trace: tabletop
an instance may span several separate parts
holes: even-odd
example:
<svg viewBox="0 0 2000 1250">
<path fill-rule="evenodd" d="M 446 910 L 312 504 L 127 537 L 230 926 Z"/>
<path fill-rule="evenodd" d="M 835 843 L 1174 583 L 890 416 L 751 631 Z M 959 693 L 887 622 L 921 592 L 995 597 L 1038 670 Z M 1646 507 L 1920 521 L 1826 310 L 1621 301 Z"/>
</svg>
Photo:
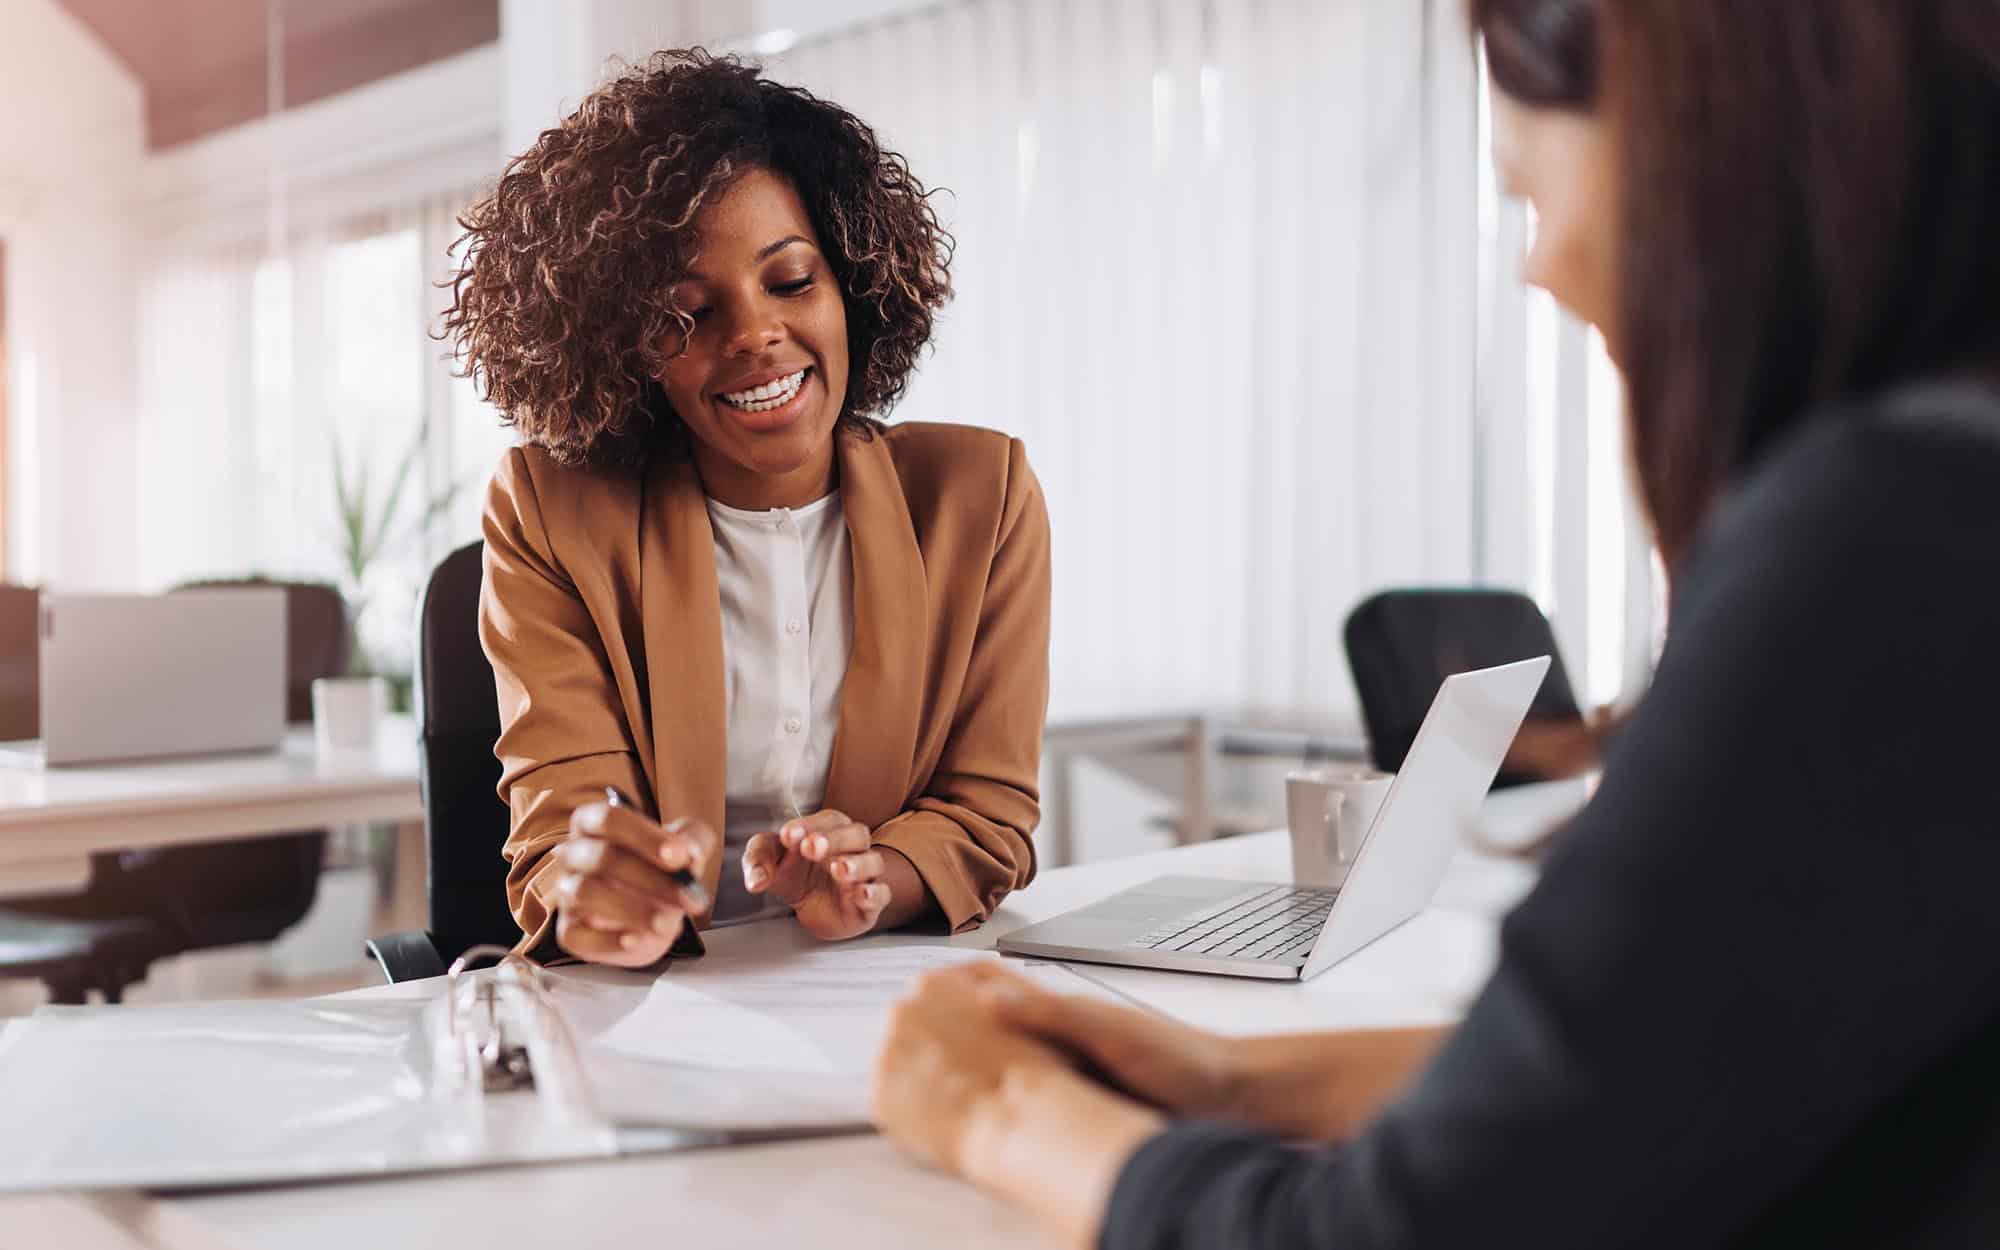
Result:
<svg viewBox="0 0 2000 1250">
<path fill-rule="evenodd" d="M 418 820 L 421 816 L 416 729 L 410 717 L 385 717 L 372 748 L 318 755 L 309 726 L 290 727 L 277 750 L 196 758 L 48 768 L 22 764 L 0 766 L 0 871 L 11 880 L 41 864 L 78 862 L 94 852 L 186 844 L 349 822 Z"/>
<path fill-rule="evenodd" d="M 796 1244 L 820 1250 L 907 1245 L 1014 1248 L 1053 1244 L 1033 1221 L 961 1183 L 923 1169 L 877 1137 L 856 1137 L 401 1180 L 310 1186 L 152 1200 L 158 1217 L 178 1228 L 201 1227 L 216 1245 L 333 1250 L 470 1245 L 492 1250 L 515 1246 L 648 1244 L 666 1236 L 711 1250 Z M 1275 983 L 1133 969 L 1088 968 L 1091 977 L 1151 1008 L 1205 1027 L 1235 1033 L 1449 1022 L 1457 1016 L 1492 968 L 1498 918 L 1533 885 L 1534 870 L 1522 860 L 1468 850 L 1459 854 L 1430 909 L 1307 984 Z M 1165 872 L 1280 881 L 1289 874 L 1285 836 L 1273 832 L 1047 872 L 978 931 L 951 940 L 955 946 L 988 947 L 1001 934 Z M 1520 843 L 1576 809 L 1588 789 L 1575 783 L 1497 793 L 1481 813 L 1481 832 L 1493 843 Z M 737 933 L 736 941 L 784 940 L 764 934 Z"/>
</svg>

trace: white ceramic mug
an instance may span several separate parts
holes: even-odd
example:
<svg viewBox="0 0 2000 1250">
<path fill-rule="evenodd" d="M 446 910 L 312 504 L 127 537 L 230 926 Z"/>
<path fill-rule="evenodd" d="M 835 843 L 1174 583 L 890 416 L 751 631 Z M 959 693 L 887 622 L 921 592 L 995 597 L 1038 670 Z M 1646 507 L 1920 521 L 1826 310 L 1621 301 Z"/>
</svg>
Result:
<svg viewBox="0 0 2000 1250">
<path fill-rule="evenodd" d="M 1393 783 L 1393 776 L 1364 764 L 1331 764 L 1290 773 L 1286 778 L 1288 828 L 1290 832 L 1294 884 L 1318 888 L 1340 888 Z"/>
<path fill-rule="evenodd" d="M 379 677 L 316 678 L 311 687 L 316 750 L 321 754 L 373 748 L 377 725 L 387 706 L 387 682 Z"/>
</svg>

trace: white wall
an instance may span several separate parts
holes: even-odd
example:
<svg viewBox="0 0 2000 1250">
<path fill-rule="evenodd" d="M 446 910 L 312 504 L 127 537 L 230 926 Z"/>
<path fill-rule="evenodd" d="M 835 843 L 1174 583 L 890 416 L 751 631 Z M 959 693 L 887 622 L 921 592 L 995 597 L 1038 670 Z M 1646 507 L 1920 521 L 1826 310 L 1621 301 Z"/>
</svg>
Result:
<svg viewBox="0 0 2000 1250">
<path fill-rule="evenodd" d="M 10 578 L 79 587 L 117 587 L 131 582 L 138 522 L 136 507 L 135 347 L 137 226 L 129 206 L 143 150 L 143 105 L 139 84 L 53 0 L 0 0 L 0 230 L 7 237 L 9 330 L 8 567 Z"/>
<path fill-rule="evenodd" d="M 914 11 L 935 6 L 935 0 L 805 0 L 754 0 L 747 33 L 753 36 L 782 31 L 802 40 L 873 22 L 883 21 Z"/>
<path fill-rule="evenodd" d="M 528 146 L 540 131 L 557 123 L 601 80 L 612 57 L 633 61 L 665 47 L 718 43 L 747 29 L 753 21 L 751 0 L 579 0 L 553 5 L 542 0 L 500 0 L 506 152 L 513 153 Z"/>
<path fill-rule="evenodd" d="M 936 0 L 568 0 L 560 5 L 542 0 L 500 0 L 506 118 L 505 145 L 510 153 L 526 147 L 542 129 L 554 124 L 601 80 L 612 57 L 634 62 L 662 48 L 701 45 L 717 50 L 746 50 L 758 36 L 783 31 L 792 39 L 806 39 L 930 6 Z"/>
</svg>

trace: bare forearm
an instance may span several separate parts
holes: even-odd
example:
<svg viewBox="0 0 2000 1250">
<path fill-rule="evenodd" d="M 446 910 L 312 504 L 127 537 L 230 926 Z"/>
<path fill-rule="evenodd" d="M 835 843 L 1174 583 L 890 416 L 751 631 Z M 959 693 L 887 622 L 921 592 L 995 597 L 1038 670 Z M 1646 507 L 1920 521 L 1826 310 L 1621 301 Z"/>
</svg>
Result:
<svg viewBox="0 0 2000 1250">
<path fill-rule="evenodd" d="M 1070 1073 L 1034 1070 L 1011 1074 L 969 1133 L 960 1170 L 985 1189 L 1034 1213 L 1073 1246 L 1095 1245 L 1118 1176 L 1137 1148 L 1168 1125 L 1161 1113 Z M 1448 1031 L 1437 1027 L 1284 1036 L 1243 1040 L 1228 1091 L 1232 1103 L 1216 1111 L 1281 1136 L 1323 1140 L 1346 1138 L 1373 1116 L 1427 1060 Z"/>
<path fill-rule="evenodd" d="M 1428 1027 L 1277 1036 L 1247 1039 L 1231 1044 L 1237 1049 L 1223 1109 L 1228 1116 L 1287 1137 L 1320 1140 L 1344 1139 L 1372 1118 L 1429 1059 L 1450 1030 Z"/>
<path fill-rule="evenodd" d="M 1166 1120 L 1157 1112 L 1069 1073 L 1043 1069 L 1013 1072 L 973 1120 L 962 1147 L 959 1171 L 982 1188 L 1033 1213 L 1072 1246 L 1089 1247 L 1096 1243 L 1113 1188 L 1123 1167 L 1140 1145 L 1166 1127 Z"/>
</svg>

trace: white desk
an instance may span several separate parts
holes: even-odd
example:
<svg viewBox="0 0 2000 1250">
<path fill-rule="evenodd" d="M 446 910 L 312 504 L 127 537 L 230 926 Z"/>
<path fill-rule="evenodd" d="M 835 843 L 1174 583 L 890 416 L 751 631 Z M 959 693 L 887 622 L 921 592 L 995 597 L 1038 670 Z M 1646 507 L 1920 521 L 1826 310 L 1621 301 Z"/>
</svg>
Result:
<svg viewBox="0 0 2000 1250">
<path fill-rule="evenodd" d="M 291 728 L 278 751 L 192 759 L 46 769 L 0 765 L 0 896 L 79 889 L 87 877 L 90 853 L 185 844 L 367 821 L 413 822 L 421 819 L 416 731 L 409 717 L 391 717 L 380 727 L 376 748 L 323 759 L 315 755 L 310 728 Z"/>
<path fill-rule="evenodd" d="M 490 1250 L 519 1247 L 685 1244 L 720 1250 L 736 1247 L 1047 1247 L 1039 1226 L 966 1186 L 916 1167 L 880 1138 L 862 1137 L 394 1181 L 366 1182 L 152 1200 L 148 1235 L 178 1246 L 398 1250 L 461 1245 Z M 1532 872 L 1518 862 L 1469 853 L 1459 856 L 1432 909 L 1305 985 L 1126 970 L 1092 971 L 1149 1006 L 1209 1027 L 1237 1032 L 1435 1022 L 1453 1019 L 1491 968 L 1497 919 L 1532 883 Z M 1282 835 L 1268 834 L 1049 872 L 1006 904 L 992 923 L 955 943 L 988 947 L 999 934 L 1169 870 L 1282 881 L 1290 870 Z M 1573 784 L 1502 793 L 1489 800 L 1483 822 L 1496 841 L 1517 841 L 1575 809 L 1585 791 Z"/>
</svg>

